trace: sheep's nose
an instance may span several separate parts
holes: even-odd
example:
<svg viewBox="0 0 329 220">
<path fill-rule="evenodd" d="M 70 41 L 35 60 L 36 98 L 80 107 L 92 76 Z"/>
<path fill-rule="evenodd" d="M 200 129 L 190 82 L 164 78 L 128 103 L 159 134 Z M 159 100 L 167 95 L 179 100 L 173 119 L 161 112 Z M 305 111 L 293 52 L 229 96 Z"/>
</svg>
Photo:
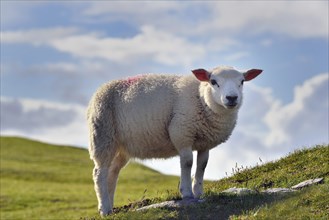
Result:
<svg viewBox="0 0 329 220">
<path fill-rule="evenodd" d="M 226 96 L 226 99 L 231 103 L 235 103 L 237 100 L 238 96 Z"/>
</svg>

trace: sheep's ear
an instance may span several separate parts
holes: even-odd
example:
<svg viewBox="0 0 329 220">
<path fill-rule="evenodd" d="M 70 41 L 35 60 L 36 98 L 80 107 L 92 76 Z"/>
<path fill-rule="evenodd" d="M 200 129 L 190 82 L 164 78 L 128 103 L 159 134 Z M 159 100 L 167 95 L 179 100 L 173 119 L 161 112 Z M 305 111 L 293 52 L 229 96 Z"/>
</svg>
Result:
<svg viewBox="0 0 329 220">
<path fill-rule="evenodd" d="M 193 72 L 193 73 L 198 80 L 202 81 L 206 81 L 208 82 L 210 78 L 210 74 L 207 70 L 203 69 L 196 69 L 191 71 Z"/>
<path fill-rule="evenodd" d="M 247 71 L 248 72 L 243 73 L 245 80 L 245 81 L 249 81 L 253 79 L 258 76 L 258 75 L 262 73 L 263 70 L 257 69 L 251 69 Z"/>
</svg>

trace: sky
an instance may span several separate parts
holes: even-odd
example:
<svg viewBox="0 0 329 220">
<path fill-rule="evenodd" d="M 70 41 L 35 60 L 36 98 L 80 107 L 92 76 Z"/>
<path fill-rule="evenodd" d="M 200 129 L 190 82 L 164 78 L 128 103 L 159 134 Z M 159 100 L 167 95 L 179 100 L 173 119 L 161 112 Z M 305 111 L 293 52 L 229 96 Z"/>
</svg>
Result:
<svg viewBox="0 0 329 220">
<path fill-rule="evenodd" d="M 52 143 L 88 147 L 88 132 L 86 120 L 86 108 L 92 95 L 99 86 L 108 81 L 144 73 L 163 73 L 185 75 L 191 74 L 190 70 L 198 68 L 211 69 L 222 64 L 245 70 L 253 68 L 264 69 L 263 73 L 254 80 L 244 85 L 244 103 L 240 110 L 237 125 L 230 139 L 211 151 L 205 178 L 210 179 L 218 179 L 230 174 L 235 166 L 250 166 L 278 159 L 298 149 L 328 143 L 329 79 L 328 54 L 329 46 L 328 1 L 63 1 L 17 1 L 1 0 L 1 135 L 22 136 Z M 141 162 L 166 174 L 180 175 L 179 159 L 176 157 L 168 160 L 147 160 Z"/>
</svg>

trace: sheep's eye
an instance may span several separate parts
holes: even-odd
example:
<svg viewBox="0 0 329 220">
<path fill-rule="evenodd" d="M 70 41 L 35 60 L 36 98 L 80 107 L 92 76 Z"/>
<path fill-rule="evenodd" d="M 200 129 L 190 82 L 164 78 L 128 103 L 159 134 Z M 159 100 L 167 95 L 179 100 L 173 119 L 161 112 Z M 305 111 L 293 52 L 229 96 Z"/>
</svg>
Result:
<svg viewBox="0 0 329 220">
<path fill-rule="evenodd" d="M 244 84 L 244 80 L 242 80 L 241 83 L 242 86 Z"/>
<path fill-rule="evenodd" d="M 216 81 L 216 80 L 213 79 L 210 81 L 212 85 L 217 85 L 219 88 L 219 86 Z"/>
</svg>

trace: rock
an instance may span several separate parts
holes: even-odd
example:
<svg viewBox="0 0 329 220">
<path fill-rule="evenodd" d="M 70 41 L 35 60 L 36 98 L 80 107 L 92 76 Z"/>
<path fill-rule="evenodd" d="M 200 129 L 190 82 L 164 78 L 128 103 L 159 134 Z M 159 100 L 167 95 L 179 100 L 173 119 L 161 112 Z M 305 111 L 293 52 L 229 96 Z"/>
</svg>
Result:
<svg viewBox="0 0 329 220">
<path fill-rule="evenodd" d="M 323 183 L 324 178 L 317 178 L 313 179 L 310 179 L 302 182 L 298 184 L 291 187 L 291 189 L 300 189 L 311 185 Z"/>
<path fill-rule="evenodd" d="M 222 191 L 222 193 L 227 193 L 240 195 L 244 195 L 249 194 L 256 193 L 256 191 L 246 188 L 240 188 L 232 187 L 234 188 L 230 188 L 226 190 Z"/>
<path fill-rule="evenodd" d="M 266 193 L 270 194 L 277 193 L 286 193 L 293 192 L 297 191 L 289 188 L 272 188 L 262 191 L 262 193 Z"/>
<path fill-rule="evenodd" d="M 201 203 L 205 201 L 206 200 L 198 199 L 190 198 L 192 199 L 175 200 L 167 201 L 160 203 L 154 204 L 137 209 L 136 211 L 141 211 L 146 210 L 152 208 L 162 208 L 173 209 L 191 205 Z"/>
<path fill-rule="evenodd" d="M 177 200 L 165 201 L 165 202 L 149 205 L 138 209 L 135 211 L 141 211 L 153 208 L 158 208 L 175 209 L 200 203 L 204 202 L 206 200 L 199 199 L 189 198 L 191 199 Z M 272 194 L 276 193 L 277 194 L 294 192 L 298 189 L 299 189 L 315 184 L 323 183 L 324 178 L 315 178 L 317 179 L 312 179 L 304 181 L 290 188 L 270 188 L 266 190 L 262 191 L 262 193 Z M 239 195 L 245 195 L 257 193 L 256 191 L 251 189 L 245 188 L 239 188 L 233 187 L 235 188 L 230 188 L 226 190 L 222 191 L 222 193 L 234 194 Z"/>
</svg>

